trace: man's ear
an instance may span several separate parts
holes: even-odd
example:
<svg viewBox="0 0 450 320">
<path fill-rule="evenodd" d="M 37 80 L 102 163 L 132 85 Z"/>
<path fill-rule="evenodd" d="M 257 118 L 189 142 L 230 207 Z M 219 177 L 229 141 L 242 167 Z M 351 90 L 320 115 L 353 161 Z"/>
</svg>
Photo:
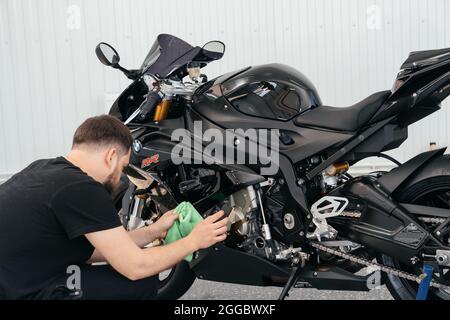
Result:
<svg viewBox="0 0 450 320">
<path fill-rule="evenodd" d="M 113 169 L 117 167 L 119 159 L 119 156 L 116 148 L 109 148 L 106 153 L 105 156 L 105 161 L 108 167 L 108 168 Z"/>
</svg>

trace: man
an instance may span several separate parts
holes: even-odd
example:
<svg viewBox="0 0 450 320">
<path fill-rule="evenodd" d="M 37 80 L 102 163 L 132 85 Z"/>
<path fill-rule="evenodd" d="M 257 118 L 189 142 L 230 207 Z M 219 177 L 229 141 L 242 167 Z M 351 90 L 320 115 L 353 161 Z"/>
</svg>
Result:
<svg viewBox="0 0 450 320">
<path fill-rule="evenodd" d="M 132 140 L 129 130 L 118 120 L 108 115 L 89 119 L 78 128 L 73 139 L 73 149 L 67 157 L 35 162 L 0 186 L 0 295 L 7 299 L 50 299 L 61 298 L 65 295 L 58 288 L 65 287 L 68 277 L 75 276 L 78 268 L 82 295 L 83 299 L 154 299 L 157 292 L 157 274 L 172 267 L 194 252 L 225 240 L 227 219 L 222 219 L 223 211 L 211 216 L 197 226 L 189 236 L 170 245 L 144 249 L 148 244 L 165 235 L 178 217 L 172 212 L 167 213 L 156 223 L 148 227 L 127 233 L 121 224 L 110 194 L 118 187 L 122 171 L 128 165 Z M 106 266 L 91 266 L 95 262 L 109 262 Z"/>
</svg>

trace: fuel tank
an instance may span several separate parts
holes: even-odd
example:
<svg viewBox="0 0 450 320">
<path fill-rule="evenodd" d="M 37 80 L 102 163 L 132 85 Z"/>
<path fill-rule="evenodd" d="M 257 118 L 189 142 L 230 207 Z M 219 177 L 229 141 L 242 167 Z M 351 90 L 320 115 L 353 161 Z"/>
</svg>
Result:
<svg viewBox="0 0 450 320">
<path fill-rule="evenodd" d="M 224 103 L 237 111 L 238 116 L 246 115 L 252 117 L 278 121 L 287 121 L 312 108 L 322 105 L 319 95 L 316 89 L 309 79 L 301 73 L 293 68 L 282 64 L 269 64 L 259 66 L 251 67 L 232 73 L 228 74 L 210 82 L 200 89 L 196 94 L 197 102 L 201 104 L 202 95 L 209 97 L 208 103 L 219 104 L 222 108 Z"/>
<path fill-rule="evenodd" d="M 204 129 L 239 130 L 257 129 L 279 130 L 280 138 L 279 151 L 288 157 L 292 163 L 296 163 L 351 138 L 349 134 L 343 132 L 330 134 L 328 131 L 314 128 L 302 128 L 296 125 L 293 120 L 301 114 L 313 108 L 322 106 L 321 100 L 314 85 L 301 73 L 291 67 L 279 64 L 271 64 L 251 67 L 227 74 L 209 82 L 197 90 L 193 97 L 192 110 L 189 114 L 193 121 L 201 121 Z"/>
</svg>

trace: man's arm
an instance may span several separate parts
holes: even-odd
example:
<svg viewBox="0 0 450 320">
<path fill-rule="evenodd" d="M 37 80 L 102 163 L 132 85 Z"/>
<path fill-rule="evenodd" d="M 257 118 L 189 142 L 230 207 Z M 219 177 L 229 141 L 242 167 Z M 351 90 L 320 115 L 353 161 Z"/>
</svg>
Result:
<svg viewBox="0 0 450 320">
<path fill-rule="evenodd" d="M 128 232 L 124 229 L 127 234 L 132 240 L 139 248 L 143 248 L 159 238 L 161 234 L 159 230 L 154 230 L 156 229 L 154 225 L 150 225 L 152 226 L 145 227 Z M 96 249 L 91 257 L 86 263 L 101 263 L 106 262 L 106 258 L 102 255 L 98 249 Z"/>
<path fill-rule="evenodd" d="M 220 212 L 207 218 L 196 227 L 189 236 L 185 238 L 166 246 L 143 249 L 139 248 L 127 232 L 121 227 L 109 230 L 87 234 L 86 237 L 91 243 L 114 269 L 129 279 L 134 281 L 156 275 L 163 271 L 172 267 L 197 250 L 207 248 L 226 239 L 227 225 L 228 219 L 224 219 L 217 222 L 225 213 Z"/>
<path fill-rule="evenodd" d="M 170 211 L 165 214 L 155 223 L 149 226 L 138 229 L 128 232 L 128 234 L 136 245 L 140 248 L 143 248 L 160 238 L 163 238 L 167 232 L 167 231 L 179 217 L 179 216 L 172 211 Z M 86 262 L 91 263 L 97 263 L 106 262 L 105 258 L 96 248 L 91 258 Z"/>
<path fill-rule="evenodd" d="M 156 240 L 162 237 L 163 234 L 155 224 L 152 224 L 152 225 L 135 230 L 128 232 L 129 236 L 131 237 L 133 241 L 138 247 L 143 248 L 151 243 Z"/>
</svg>

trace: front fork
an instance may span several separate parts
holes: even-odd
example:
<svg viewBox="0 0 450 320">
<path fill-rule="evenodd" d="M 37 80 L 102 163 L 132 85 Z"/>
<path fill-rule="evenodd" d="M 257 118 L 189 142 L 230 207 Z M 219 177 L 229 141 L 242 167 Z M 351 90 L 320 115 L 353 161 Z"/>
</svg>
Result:
<svg viewBox="0 0 450 320">
<path fill-rule="evenodd" d="M 145 194 L 139 194 L 136 187 L 131 182 L 123 197 L 122 202 L 122 208 L 119 212 L 119 216 L 121 220 L 123 226 L 127 231 L 131 231 L 145 226 L 147 220 L 146 217 L 143 217 L 144 210 L 148 196 Z"/>
<path fill-rule="evenodd" d="M 140 228 L 144 226 L 145 225 L 145 221 L 142 217 L 143 210 L 145 205 L 146 199 L 143 198 L 139 196 L 135 196 L 135 197 L 133 201 L 131 209 L 131 213 L 128 220 L 127 227 L 128 230 L 135 230 Z"/>
<path fill-rule="evenodd" d="M 172 97 L 168 96 L 166 96 L 162 101 L 156 108 L 153 121 L 158 122 L 168 119 L 167 118 L 172 102 Z"/>
</svg>

